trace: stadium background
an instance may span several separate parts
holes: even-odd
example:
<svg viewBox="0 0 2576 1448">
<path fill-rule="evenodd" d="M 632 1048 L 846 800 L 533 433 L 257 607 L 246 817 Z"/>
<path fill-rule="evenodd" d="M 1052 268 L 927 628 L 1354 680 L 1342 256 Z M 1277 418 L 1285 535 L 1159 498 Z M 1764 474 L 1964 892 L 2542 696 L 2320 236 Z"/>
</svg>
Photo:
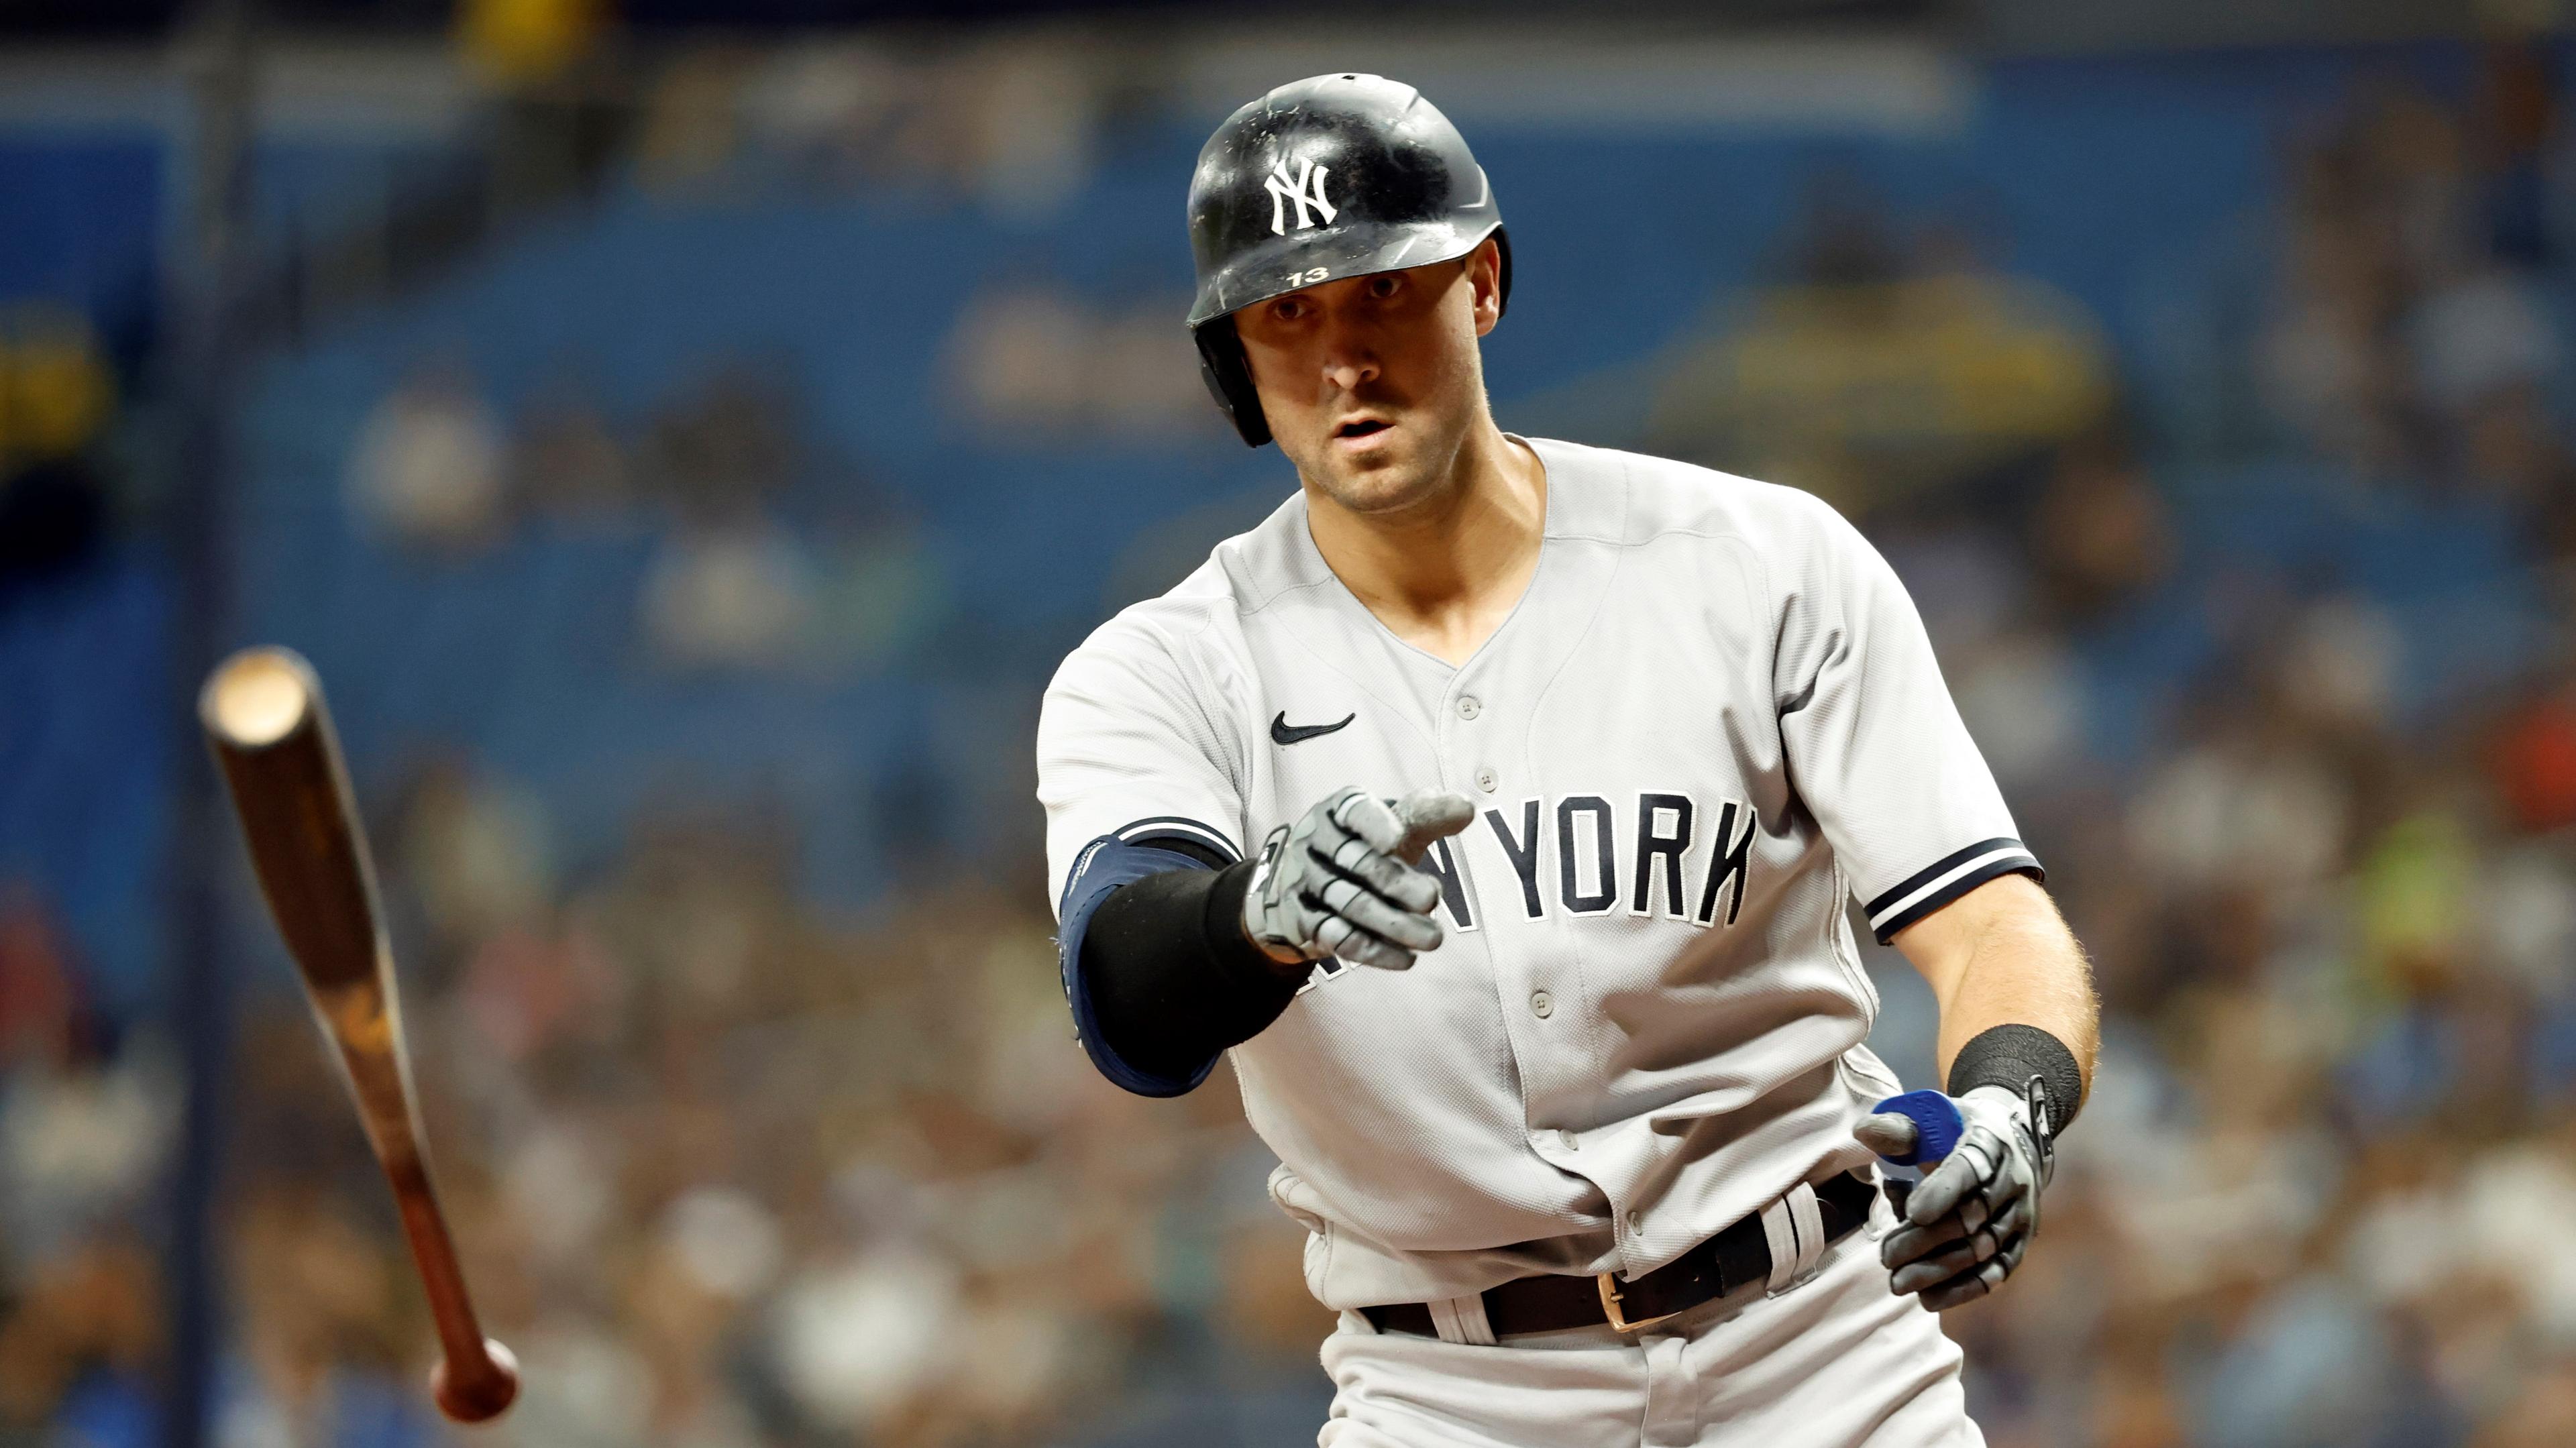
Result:
<svg viewBox="0 0 2576 1448">
<path fill-rule="evenodd" d="M 1179 197 L 1199 139 L 1240 99 L 1316 70 L 1363 66 L 1419 83 L 1470 135 L 1513 228 L 1519 285 L 1487 370 L 1506 427 L 1684 457 L 1822 492 L 1860 520 L 1915 590 L 1953 687 L 2101 971 L 2105 1059 L 2031 1266 L 1998 1300 L 1953 1314 L 1975 1410 L 1996 1445 L 2545 1445 L 2576 1427 L 2576 563 L 2576 137 L 2556 5 L 1907 3 L 1609 7 L 1580 27 L 1512 10 L 1115 9 L 638 1 L 0 7 L 0 1445 L 1212 1445 L 1303 1442 L 1326 1400 L 1296 1248 L 1223 1077 L 1179 1103 L 1122 1098 L 1073 1048 L 1053 969 L 1028 738 L 1051 665 L 1108 611 L 1164 587 L 1293 484 L 1278 456 L 1233 442 L 1194 375 Z M 393 907 L 429 1120 L 485 1309 L 527 1364 L 526 1400 L 498 1430 L 446 1431 L 418 1389 L 430 1341 L 380 1186 L 208 794 L 184 704 L 215 650 L 258 639 L 305 650 L 331 685 Z M 1882 1050 L 1912 1085 L 1931 1082 L 1929 999 L 1899 959 L 1875 951 Z"/>
</svg>

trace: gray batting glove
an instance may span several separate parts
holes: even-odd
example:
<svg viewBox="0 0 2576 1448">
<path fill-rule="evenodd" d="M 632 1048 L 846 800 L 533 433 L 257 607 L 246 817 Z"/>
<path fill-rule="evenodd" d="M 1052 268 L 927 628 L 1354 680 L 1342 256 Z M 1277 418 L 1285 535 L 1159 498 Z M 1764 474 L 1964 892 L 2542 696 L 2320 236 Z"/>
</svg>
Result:
<svg viewBox="0 0 2576 1448">
<path fill-rule="evenodd" d="M 2039 1226 L 2041 1192 L 2053 1173 L 2054 1146 L 2033 1120 L 2033 1102 L 2003 1086 L 1980 1086 L 1955 1099 L 1964 1123 L 1957 1148 L 1924 1176 L 1904 1202 L 1902 1222 L 1881 1241 L 1882 1260 L 1891 1270 L 1891 1291 L 1920 1294 L 1926 1307 L 1939 1312 L 1993 1292 L 2018 1266 Z M 1885 1112 L 1867 1117 L 1853 1129 L 1859 1142 L 1885 1157 L 1904 1157 L 1914 1150 L 1917 1127 L 1905 1116 Z"/>
<path fill-rule="evenodd" d="M 1292 825 L 1280 826 L 1270 834 L 1244 899 L 1243 926 L 1248 938 L 1273 959 L 1288 965 L 1332 955 L 1354 963 L 1400 971 L 1443 941 L 1443 930 L 1430 914 L 1440 899 L 1440 883 L 1417 864 L 1434 840 L 1457 833 L 1473 818 L 1473 804 L 1458 794 L 1420 790 L 1397 802 L 1347 787 L 1314 806 Z"/>
</svg>

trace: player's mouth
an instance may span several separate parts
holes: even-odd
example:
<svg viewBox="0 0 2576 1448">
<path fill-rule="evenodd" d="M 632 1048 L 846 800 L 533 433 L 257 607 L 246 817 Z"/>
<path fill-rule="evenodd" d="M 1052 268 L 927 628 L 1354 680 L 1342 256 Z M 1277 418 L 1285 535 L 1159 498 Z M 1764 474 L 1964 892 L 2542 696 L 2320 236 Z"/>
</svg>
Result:
<svg viewBox="0 0 2576 1448">
<path fill-rule="evenodd" d="M 1364 416 L 1343 422 L 1334 431 L 1333 438 L 1336 443 L 1355 450 L 1371 446 L 1373 441 L 1392 431 L 1394 423 L 1381 418 Z"/>
</svg>

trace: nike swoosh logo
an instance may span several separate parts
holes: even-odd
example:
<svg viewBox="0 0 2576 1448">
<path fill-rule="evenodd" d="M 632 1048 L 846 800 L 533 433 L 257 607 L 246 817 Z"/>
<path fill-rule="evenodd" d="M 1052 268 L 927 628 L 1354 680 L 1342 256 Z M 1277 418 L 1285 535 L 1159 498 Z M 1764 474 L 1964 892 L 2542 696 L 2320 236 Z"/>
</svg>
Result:
<svg viewBox="0 0 2576 1448">
<path fill-rule="evenodd" d="M 1283 709 L 1271 722 L 1270 734 L 1275 744 L 1282 746 L 1291 745 L 1335 732 L 1352 723 L 1356 717 L 1355 712 L 1334 723 L 1317 725 L 1293 726 L 1287 723 Z"/>
</svg>

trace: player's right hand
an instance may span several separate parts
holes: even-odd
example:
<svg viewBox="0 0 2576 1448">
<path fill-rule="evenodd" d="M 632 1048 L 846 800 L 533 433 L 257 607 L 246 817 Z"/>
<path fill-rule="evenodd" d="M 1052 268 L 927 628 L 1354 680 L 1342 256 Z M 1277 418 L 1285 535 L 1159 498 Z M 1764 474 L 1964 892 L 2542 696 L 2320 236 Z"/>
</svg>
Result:
<svg viewBox="0 0 2576 1448">
<path fill-rule="evenodd" d="M 1438 880 L 1417 866 L 1432 841 L 1458 832 L 1473 818 L 1474 806 L 1461 794 L 1419 790 L 1398 801 L 1383 800 L 1354 787 L 1336 792 L 1269 836 L 1245 897 L 1242 924 L 1247 938 L 1273 959 L 1287 965 L 1332 955 L 1354 963 L 1389 969 L 1409 969 L 1417 954 L 1436 948 L 1445 937 L 1431 914 L 1442 896 Z"/>
</svg>

